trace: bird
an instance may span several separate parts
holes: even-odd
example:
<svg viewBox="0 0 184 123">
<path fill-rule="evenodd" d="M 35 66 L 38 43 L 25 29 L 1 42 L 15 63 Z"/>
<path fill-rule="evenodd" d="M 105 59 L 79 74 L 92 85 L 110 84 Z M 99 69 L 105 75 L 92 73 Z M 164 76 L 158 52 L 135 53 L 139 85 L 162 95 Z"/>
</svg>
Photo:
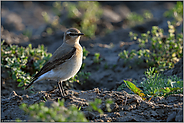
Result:
<svg viewBox="0 0 184 123">
<path fill-rule="evenodd" d="M 33 84 L 36 82 L 43 80 L 50 80 L 57 81 L 58 83 L 61 94 L 61 96 L 65 97 L 66 96 L 66 92 L 64 90 L 62 86 L 62 82 L 67 80 L 75 76 L 80 69 L 82 65 L 83 51 L 83 50 L 79 42 L 81 36 L 83 35 L 85 35 L 78 30 L 79 29 L 73 28 L 69 28 L 64 34 L 63 42 L 61 46 L 54 52 L 52 56 L 49 60 L 33 78 L 30 84 L 25 87 L 25 89 L 27 89 Z"/>
</svg>

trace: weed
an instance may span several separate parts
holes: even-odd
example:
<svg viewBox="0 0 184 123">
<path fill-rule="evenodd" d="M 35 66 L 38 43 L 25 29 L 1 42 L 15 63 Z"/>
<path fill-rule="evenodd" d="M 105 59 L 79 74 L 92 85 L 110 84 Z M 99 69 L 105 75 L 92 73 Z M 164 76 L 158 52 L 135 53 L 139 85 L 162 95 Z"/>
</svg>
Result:
<svg viewBox="0 0 184 123">
<path fill-rule="evenodd" d="M 87 80 L 91 74 L 90 72 L 86 72 L 78 71 L 80 72 L 73 77 L 69 79 L 69 83 L 70 82 L 74 83 L 72 82 L 78 82 L 80 84 L 85 83 L 86 81 L 85 80 Z M 80 80 L 83 80 L 82 83 L 81 82 Z"/>
<path fill-rule="evenodd" d="M 44 95 L 43 97 L 45 102 L 46 101 L 47 101 Z"/>
<path fill-rule="evenodd" d="M 136 85 L 129 81 L 125 81 L 124 79 L 124 82 L 129 89 L 133 92 L 138 95 L 144 100 L 146 99 L 145 96 L 145 95 L 142 90 L 137 87 L 136 86 Z"/>
<path fill-rule="evenodd" d="M 61 25 L 59 23 L 59 17 L 57 16 L 56 15 L 52 21 L 51 19 L 47 12 L 42 12 L 42 15 L 44 20 L 48 25 L 49 27 L 46 28 L 46 33 L 50 35 L 55 31 L 61 28 Z"/>
<path fill-rule="evenodd" d="M 29 38 L 33 37 L 32 36 L 32 31 L 27 29 L 25 30 L 21 33 Z"/>
<path fill-rule="evenodd" d="M 104 69 L 108 69 L 109 67 L 110 66 L 106 63 L 105 62 Z"/>
<path fill-rule="evenodd" d="M 79 72 L 78 75 L 79 78 L 82 77 L 85 79 L 88 79 L 91 74 L 90 72 Z"/>
<path fill-rule="evenodd" d="M 19 106 L 28 116 L 29 114 L 29 121 L 47 122 L 88 122 L 84 115 L 80 110 L 81 110 L 81 105 L 78 109 L 76 106 L 72 105 L 69 107 L 68 108 L 64 107 L 64 99 L 60 100 L 58 98 L 58 104 L 57 106 L 54 102 L 49 108 L 45 106 L 45 103 L 43 102 L 38 103 L 31 105 L 28 106 L 27 104 L 23 103 Z M 102 101 L 103 100 L 95 98 L 95 100 L 90 102 L 89 103 L 89 107 L 88 105 L 87 110 L 92 111 L 96 111 L 100 113 L 101 114 L 103 114 L 103 110 L 98 107 L 101 105 Z M 114 101 L 111 99 L 107 99 L 105 102 L 106 107 L 108 112 L 112 112 L 111 111 L 110 105 L 113 104 Z M 17 121 L 22 121 L 18 119 L 17 117 Z"/>
<path fill-rule="evenodd" d="M 176 26 L 180 26 L 181 24 L 182 22 L 183 24 L 183 2 L 179 1 L 178 1 L 176 5 L 175 4 L 175 8 L 174 6 L 171 10 L 165 12 L 164 15 L 165 17 L 174 18 L 173 22 L 172 20 L 172 26 L 173 24 L 176 28 Z"/>
<path fill-rule="evenodd" d="M 107 99 L 106 102 L 106 107 L 108 112 L 112 112 L 111 111 L 110 105 L 114 103 L 115 102 L 111 99 Z"/>
<path fill-rule="evenodd" d="M 183 93 L 183 80 L 182 80 L 176 76 L 171 76 L 167 77 L 162 75 L 163 74 L 158 74 L 154 72 L 155 70 L 155 68 L 152 68 L 148 69 L 145 73 L 146 79 L 143 81 L 142 81 L 140 86 L 143 87 L 144 91 L 144 93 L 148 95 L 165 96 L 166 94 L 179 93 Z"/>
<path fill-rule="evenodd" d="M 60 101 L 58 101 L 59 105 L 60 106 L 52 104 L 52 107 L 48 108 L 49 107 L 46 107 L 44 102 L 40 102 L 39 104 L 35 104 L 28 106 L 27 104 L 23 103 L 20 105 L 20 107 L 24 112 L 30 116 L 30 121 L 45 122 L 87 122 L 87 120 L 82 112 L 78 110 L 76 106 L 73 105 L 68 108 L 68 109 L 64 107 L 64 100 Z"/>
<path fill-rule="evenodd" d="M 44 13 L 42 15 L 45 21 L 45 22 L 50 24 L 52 28 L 57 29 L 60 27 L 61 27 L 61 25 L 59 22 L 59 17 L 63 16 L 63 12 L 65 13 L 67 10 L 67 17 L 71 20 L 75 21 L 72 26 L 79 29 L 80 30 L 87 36 L 90 37 L 94 37 L 97 29 L 97 25 L 98 21 L 102 14 L 102 10 L 98 2 L 90 1 L 82 1 L 78 2 L 54 2 L 53 5 L 53 10 L 55 14 L 56 15 L 54 20 L 51 22 L 50 23 L 50 18 L 46 12 L 42 12 Z M 61 22 L 64 22 L 61 24 L 66 24 L 68 21 L 67 19 Z"/>
<path fill-rule="evenodd" d="M 46 29 L 47 34 L 50 35 L 53 33 L 52 27 L 51 29 L 50 27 Z"/>
<path fill-rule="evenodd" d="M 95 98 L 95 101 L 89 102 L 89 105 L 88 110 L 91 111 L 93 110 L 99 112 L 101 114 L 103 114 L 102 108 L 101 110 L 99 107 L 102 102 L 102 100 L 97 98 Z"/>
<path fill-rule="evenodd" d="M 93 62 L 97 64 L 99 64 L 100 63 L 102 59 L 100 57 L 100 53 L 95 53 L 94 55 Z"/>
<path fill-rule="evenodd" d="M 163 29 L 162 29 L 157 26 L 153 26 L 151 32 L 149 31 L 146 33 L 141 34 L 141 38 L 136 37 L 138 36 L 138 35 L 131 32 L 129 34 L 132 40 L 133 39 L 134 39 L 138 41 L 140 49 L 139 51 L 132 50 L 131 52 L 124 50 L 125 51 L 118 53 L 119 57 L 125 60 L 125 64 L 126 63 L 132 59 L 135 59 L 137 64 L 139 64 L 145 61 L 149 67 L 157 67 L 157 72 L 166 70 L 167 69 L 173 68 L 175 63 L 179 61 L 179 60 L 183 55 L 183 37 L 182 33 L 175 36 L 174 31 L 175 33 L 175 29 L 173 25 L 168 21 L 168 25 L 169 31 L 168 29 L 168 34 L 166 37 L 162 34 L 164 34 Z"/>
<path fill-rule="evenodd" d="M 81 110 L 81 106 L 77 109 L 80 111 Z"/>
<path fill-rule="evenodd" d="M 49 23 L 50 18 L 48 14 L 46 13 L 48 12 L 43 12 L 41 13 L 43 17 L 45 22 L 48 23 Z"/>
<path fill-rule="evenodd" d="M 117 66 L 117 64 L 114 64 L 112 67 L 113 71 Z"/>
<path fill-rule="evenodd" d="M 97 24 L 98 20 L 102 14 L 102 8 L 101 10 L 98 2 L 94 2 L 88 1 L 84 2 L 80 1 L 82 2 L 78 2 L 77 6 L 74 6 L 71 2 L 67 2 L 63 3 L 68 11 L 68 17 L 71 18 L 75 18 L 80 20 L 80 24 L 79 25 L 81 26 L 75 25 L 80 29 L 81 29 L 82 32 L 86 34 L 84 35 L 90 36 L 88 37 L 93 37 L 95 34 L 95 32 L 97 28 Z"/>
<path fill-rule="evenodd" d="M 144 22 L 149 20 L 153 18 L 153 16 L 151 12 L 147 10 L 145 11 L 144 11 L 143 15 L 140 15 L 134 12 L 130 13 L 127 17 L 128 23 L 128 25 L 133 26 L 137 25 L 138 24 L 142 24 Z"/>
<path fill-rule="evenodd" d="M 142 97 L 142 99 L 145 99 L 145 96 L 165 96 L 170 94 L 174 94 L 183 93 L 183 80 L 182 80 L 176 76 L 171 76 L 167 77 L 162 75 L 162 74 L 155 73 L 155 68 L 149 68 L 151 69 L 147 69 L 147 71 L 145 73 L 146 79 L 143 80 L 140 85 L 143 89 L 143 91 L 137 87 L 136 86 L 136 85 L 129 81 L 125 81 L 124 79 L 125 84 L 123 84 L 117 88 L 119 89 L 117 90 L 121 90 L 126 87 L 125 86 L 125 85 L 132 91 L 138 95 Z"/>
<path fill-rule="evenodd" d="M 89 105 L 87 109 L 87 110 L 92 111 L 93 110 L 99 112 L 101 114 L 105 113 L 102 111 L 103 110 L 98 107 L 101 105 L 102 101 L 101 99 L 95 98 L 95 100 L 90 102 L 89 101 Z M 106 108 L 108 112 L 112 112 L 111 111 L 110 105 L 114 103 L 115 102 L 111 99 L 107 99 L 105 102 Z"/>
<path fill-rule="evenodd" d="M 18 82 L 19 82 L 18 87 L 22 87 L 22 86 L 27 84 L 30 83 L 31 77 L 33 75 L 42 68 L 42 67 L 49 59 L 52 55 L 53 54 L 47 53 L 46 54 L 46 50 L 44 46 L 42 45 L 38 46 L 38 48 L 35 48 L 33 49 L 31 44 L 27 45 L 29 46 L 25 48 L 23 47 L 18 47 L 17 45 L 13 45 L 7 46 L 8 45 L 3 45 L 4 41 L 2 42 L 1 43 L 1 62 L 2 62 L 1 66 L 5 68 L 10 69 L 8 72 L 12 79 Z"/>
<path fill-rule="evenodd" d="M 129 34 L 131 38 L 131 40 L 137 40 L 139 44 L 140 50 L 137 51 L 133 50 L 131 52 L 124 50 L 125 51 L 119 53 L 118 56 L 123 59 L 125 64 L 131 60 L 134 59 L 137 64 L 141 63 L 146 62 L 147 66 L 148 67 L 156 67 L 156 72 L 162 71 L 173 68 L 175 63 L 179 61 L 179 60 L 183 55 L 183 34 L 181 33 L 176 33 L 176 31 L 175 27 L 181 25 L 182 22 L 183 24 L 183 2 L 177 2 L 176 6 L 172 9 L 164 13 L 164 16 L 168 17 L 172 17 L 175 19 L 172 23 L 172 25 L 170 21 L 168 21 L 168 35 L 164 37 L 164 32 L 162 28 L 160 28 L 157 26 L 153 26 L 151 31 L 147 31 L 147 33 L 145 33 L 141 34 L 141 38 L 138 38 L 138 34 L 131 32 Z M 131 19 L 134 20 L 142 21 L 143 19 L 135 14 L 134 13 Z M 145 17 L 150 18 L 151 16 L 148 11 L 148 13 L 144 13 Z"/>
<path fill-rule="evenodd" d="M 89 53 L 89 50 L 88 52 L 84 46 L 83 48 L 83 59 L 87 59 L 86 58 Z"/>
<path fill-rule="evenodd" d="M 117 89 L 117 91 L 119 91 L 123 90 L 127 87 L 125 83 L 124 85 L 125 81 L 124 83 L 120 85 Z M 133 80 L 132 84 L 133 82 L 133 84 L 137 84 L 135 80 Z"/>
<path fill-rule="evenodd" d="M 11 45 L 9 46 L 3 45 L 4 41 L 2 42 L 1 43 L 1 62 L 2 62 L 1 66 L 5 68 L 10 69 L 8 72 L 12 79 L 18 82 L 19 82 L 18 87 L 22 87 L 30 83 L 32 77 L 30 76 L 34 76 L 38 70 L 39 71 L 42 68 L 45 63 L 49 60 L 52 55 L 51 53 L 47 53 L 45 48 L 44 45 L 38 46 L 38 48 L 32 48 L 32 46 L 30 43 L 27 48 L 21 47 L 16 46 L 18 45 Z M 70 79 L 69 81 L 75 81 L 79 82 L 79 79 L 83 79 L 86 80 L 90 76 L 90 72 L 85 72 L 79 71 L 78 75 L 75 75 L 75 77 Z M 84 46 L 83 48 L 83 59 L 87 59 L 86 58 L 89 53 L 90 52 L 86 50 Z M 83 62 L 83 67 L 80 69 L 83 69 L 85 64 Z"/>
</svg>

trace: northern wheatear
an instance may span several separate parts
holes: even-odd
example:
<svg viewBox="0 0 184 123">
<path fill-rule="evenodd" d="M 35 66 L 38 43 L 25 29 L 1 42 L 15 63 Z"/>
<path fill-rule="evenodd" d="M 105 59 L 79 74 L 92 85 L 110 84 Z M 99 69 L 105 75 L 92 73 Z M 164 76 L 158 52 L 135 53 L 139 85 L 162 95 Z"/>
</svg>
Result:
<svg viewBox="0 0 184 123">
<path fill-rule="evenodd" d="M 65 92 L 62 86 L 62 81 L 65 81 L 69 79 L 74 76 L 78 72 L 81 67 L 82 64 L 83 50 L 80 44 L 79 45 L 80 36 L 85 35 L 78 30 L 79 29 L 74 28 L 69 28 L 64 34 L 63 44 L 56 50 L 50 59 L 42 68 L 34 77 L 32 81 L 26 88 L 26 89 L 30 87 L 33 83 L 43 80 L 52 80 L 57 81 L 62 95 L 63 97 L 65 94 Z M 61 83 L 61 87 L 60 85 Z"/>
</svg>

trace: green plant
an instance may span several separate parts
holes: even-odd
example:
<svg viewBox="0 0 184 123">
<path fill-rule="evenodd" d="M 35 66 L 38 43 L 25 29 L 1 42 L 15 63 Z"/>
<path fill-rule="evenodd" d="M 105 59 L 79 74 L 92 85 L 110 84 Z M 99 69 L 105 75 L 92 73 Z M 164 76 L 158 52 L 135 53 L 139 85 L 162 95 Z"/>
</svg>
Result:
<svg viewBox="0 0 184 123">
<path fill-rule="evenodd" d="M 145 10 L 143 14 L 143 15 L 138 14 L 134 12 L 130 13 L 127 17 L 128 23 L 128 25 L 133 26 L 137 25 L 138 24 L 142 24 L 144 22 L 149 20 L 153 18 L 153 16 L 151 12 L 147 10 Z"/>
<path fill-rule="evenodd" d="M 46 13 L 45 11 L 41 13 L 45 22 L 49 25 L 48 26 L 46 29 L 46 33 L 50 35 L 55 31 L 60 29 L 61 27 L 60 23 L 59 22 L 59 18 L 60 17 L 56 16 L 51 20 L 51 19 L 47 12 Z"/>
<path fill-rule="evenodd" d="M 52 55 L 51 53 L 47 53 L 45 48 L 44 45 L 37 46 L 39 47 L 37 48 L 32 48 L 32 46 L 30 43 L 27 48 L 21 47 L 16 46 L 18 45 L 11 45 L 9 46 L 3 45 L 4 41 L 2 42 L 1 43 L 1 67 L 8 68 L 9 70 L 8 72 L 12 79 L 18 82 L 19 82 L 18 87 L 21 87 L 30 83 L 32 77 L 30 76 L 34 76 L 38 70 L 39 71 L 42 68 L 45 63 L 49 60 Z M 80 72 L 68 81 L 73 82 L 75 82 L 73 81 L 79 82 L 80 79 L 84 79 L 84 81 L 89 78 L 90 74 L 90 72 L 86 72 L 78 71 Z M 83 59 L 87 59 L 86 58 L 89 53 L 90 52 L 86 50 L 84 46 L 83 48 Z M 83 62 L 83 67 L 80 69 L 84 69 L 84 65 L 85 65 Z"/>
<path fill-rule="evenodd" d="M 101 114 L 103 114 L 102 108 L 101 110 L 99 107 L 102 102 L 102 100 L 97 98 L 94 99 L 96 100 L 89 102 L 89 105 L 88 110 L 91 111 L 93 110 L 99 112 Z"/>
<path fill-rule="evenodd" d="M 152 19 L 153 18 L 153 14 L 148 10 L 145 10 L 143 14 L 143 17 L 146 19 Z"/>
<path fill-rule="evenodd" d="M 118 56 L 123 59 L 124 59 L 124 63 L 126 63 L 132 59 L 137 55 L 135 50 L 132 50 L 129 54 L 129 51 L 124 50 L 124 51 L 119 53 Z"/>
<path fill-rule="evenodd" d="M 68 23 L 68 19 L 64 20 L 61 21 L 64 23 L 60 24 L 59 21 L 59 17 L 63 16 L 63 14 L 66 14 L 65 12 L 67 11 L 67 16 L 71 21 L 71 22 L 74 21 L 71 26 L 72 26 L 79 29 L 80 30 L 86 35 L 84 36 L 93 37 L 94 37 L 97 29 L 97 24 L 102 14 L 102 10 L 98 2 L 94 1 L 82 1 L 78 2 L 54 2 L 53 5 L 53 12 L 55 13 L 55 17 L 52 22 L 49 16 L 46 12 L 43 12 L 42 15 L 46 23 L 47 23 L 55 30 L 60 28 L 62 24 L 66 24 L 65 25 Z"/>
<path fill-rule="evenodd" d="M 125 51 L 118 53 L 119 57 L 125 60 L 125 63 L 130 60 L 135 59 L 136 63 L 140 64 L 141 63 L 145 61 L 146 62 L 148 67 L 156 67 L 156 70 L 157 72 L 166 70 L 167 69 L 173 68 L 175 63 L 179 61 L 180 57 L 181 59 L 183 55 L 183 37 L 182 33 L 176 35 L 174 34 L 175 30 L 174 26 L 168 21 L 168 26 L 169 30 L 168 31 L 168 35 L 166 36 L 162 35 L 164 34 L 163 29 L 162 29 L 157 26 L 153 26 L 151 32 L 149 31 L 146 32 L 148 33 L 143 33 L 139 39 L 137 36 L 138 35 L 131 32 L 129 34 L 131 38 L 137 40 L 141 49 L 137 51 L 133 50 L 129 53 L 129 51 L 123 50 Z"/>
<path fill-rule="evenodd" d="M 101 114 L 105 113 L 102 111 L 103 110 L 98 107 L 102 104 L 102 100 L 97 98 L 94 99 L 96 100 L 89 102 L 89 106 L 88 106 L 87 110 L 92 111 L 94 110 L 95 111 L 99 112 Z M 111 111 L 110 105 L 113 104 L 114 101 L 112 99 L 109 99 L 105 100 L 105 105 L 108 112 L 112 112 Z"/>
<path fill-rule="evenodd" d="M 47 34 L 51 35 L 53 32 L 52 27 L 51 29 L 50 27 L 46 29 Z"/>
<path fill-rule="evenodd" d="M 64 100 L 60 101 L 61 100 L 58 100 L 59 106 L 53 103 L 51 108 L 46 107 L 44 102 L 40 102 L 38 105 L 37 103 L 29 106 L 27 104 L 23 103 L 20 105 L 20 107 L 24 112 L 30 116 L 30 121 L 45 122 L 86 122 L 88 121 L 85 117 L 83 113 L 77 109 L 77 107 L 73 105 L 68 108 L 68 109 L 64 107 Z"/>
<path fill-rule="evenodd" d="M 109 67 L 109 66 L 106 62 L 104 65 L 104 69 L 108 69 Z"/>
<path fill-rule="evenodd" d="M 106 102 L 106 107 L 108 112 L 112 112 L 111 111 L 110 105 L 114 103 L 115 102 L 111 99 L 107 99 Z"/>
<path fill-rule="evenodd" d="M 182 80 L 176 76 L 177 75 L 167 77 L 162 75 L 163 74 L 159 74 L 155 73 L 155 68 L 152 68 L 148 69 L 145 73 L 146 79 L 143 80 L 145 81 L 142 81 L 140 86 L 143 87 L 144 91 L 145 94 L 150 95 L 163 96 L 174 93 L 176 94 L 177 93 L 183 93 L 183 80 Z"/>
<path fill-rule="evenodd" d="M 95 53 L 94 55 L 93 62 L 97 64 L 99 64 L 100 63 L 102 59 L 100 57 L 100 53 Z"/>
<path fill-rule="evenodd" d="M 174 18 L 173 22 L 172 20 L 172 25 L 176 26 L 180 26 L 181 24 L 182 22 L 183 24 L 183 2 L 181 1 L 177 1 L 176 5 L 170 10 L 165 12 L 164 15 L 165 17 Z"/>
<path fill-rule="evenodd" d="M 86 81 L 84 80 L 87 80 L 91 74 L 92 73 L 88 72 L 78 71 L 80 72 L 73 77 L 69 79 L 69 82 L 78 82 L 80 84 L 85 83 Z M 80 80 L 82 79 L 83 80 L 82 83 L 81 82 Z"/>
<path fill-rule="evenodd" d="M 85 60 L 89 53 L 89 50 L 88 52 L 84 46 L 83 49 L 83 59 Z"/>
<path fill-rule="evenodd" d="M 21 33 L 29 38 L 33 37 L 32 36 L 32 31 L 27 29 L 25 30 Z"/>
<path fill-rule="evenodd" d="M 18 82 L 19 82 L 18 87 L 22 87 L 22 86 L 27 84 L 30 83 L 31 77 L 32 76 L 38 71 L 41 69 L 45 62 L 47 62 L 52 55 L 53 54 L 47 53 L 46 54 L 46 50 L 43 44 L 37 47 L 39 48 L 32 48 L 32 46 L 30 43 L 27 48 L 22 47 L 18 47 L 18 45 L 9 45 L 11 46 L 4 45 L 3 46 L 4 42 L 3 40 L 1 43 L 1 67 L 9 69 L 8 72 L 12 79 Z"/>
<path fill-rule="evenodd" d="M 136 85 L 129 81 L 124 80 L 124 82 L 129 89 L 133 92 L 138 95 L 144 100 L 146 99 L 145 96 L 145 95 L 142 90 L 137 87 L 136 86 Z"/>
<path fill-rule="evenodd" d="M 45 22 L 48 23 L 49 23 L 50 18 L 48 14 L 46 13 L 48 12 L 43 12 L 41 13 L 43 17 Z"/>
<path fill-rule="evenodd" d="M 125 81 L 126 81 L 128 80 L 124 80 L 123 79 L 124 83 L 119 86 L 118 85 L 117 91 L 120 91 L 125 89 L 126 87 L 127 89 L 127 85 L 125 83 L 124 85 Z M 133 82 L 130 83 L 137 84 L 135 80 L 133 80 Z M 130 88 L 130 90 L 131 90 L 131 89 Z"/>
<path fill-rule="evenodd" d="M 155 68 L 149 68 L 151 69 L 147 69 L 147 71 L 145 73 L 146 78 L 141 82 L 139 86 L 143 88 L 143 91 L 134 84 L 135 82 L 133 83 L 129 81 L 125 81 L 124 79 L 125 84 L 120 85 L 118 88 L 118 90 L 123 90 L 121 89 L 125 88 L 125 85 L 133 92 L 140 96 L 141 98 L 145 100 L 145 96 L 165 96 L 170 94 L 174 94 L 183 93 L 183 80 L 174 75 L 175 76 L 169 76 L 167 77 L 161 74 L 155 73 Z"/>
<path fill-rule="evenodd" d="M 90 72 L 79 72 L 78 75 L 79 79 L 81 77 L 85 79 L 88 79 L 91 74 Z M 85 81 L 84 80 L 84 82 L 85 82 Z"/>
<path fill-rule="evenodd" d="M 74 27 L 76 27 L 80 29 L 86 36 L 93 37 L 95 34 L 96 29 L 97 31 L 97 23 L 102 14 L 102 10 L 98 2 L 86 1 L 85 2 L 81 1 L 76 4 L 74 4 L 71 2 L 64 2 L 63 4 L 66 9 L 67 9 L 68 13 L 68 17 L 71 18 L 78 20 L 79 24 L 74 24 Z"/>
</svg>

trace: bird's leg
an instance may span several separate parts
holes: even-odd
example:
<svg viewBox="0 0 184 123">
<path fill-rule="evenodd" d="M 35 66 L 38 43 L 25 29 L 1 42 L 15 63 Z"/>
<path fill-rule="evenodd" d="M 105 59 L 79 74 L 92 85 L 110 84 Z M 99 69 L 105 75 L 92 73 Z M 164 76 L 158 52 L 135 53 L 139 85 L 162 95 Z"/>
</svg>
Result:
<svg viewBox="0 0 184 123">
<path fill-rule="evenodd" d="M 66 95 L 65 91 L 64 90 L 62 85 L 62 81 L 58 82 L 58 83 L 61 94 L 62 97 L 65 97 Z M 61 84 L 61 85 L 60 86 L 60 84 Z"/>
<path fill-rule="evenodd" d="M 60 84 L 61 84 L 61 87 L 63 91 L 64 96 L 67 96 L 67 94 L 62 85 L 62 81 Z"/>
</svg>

